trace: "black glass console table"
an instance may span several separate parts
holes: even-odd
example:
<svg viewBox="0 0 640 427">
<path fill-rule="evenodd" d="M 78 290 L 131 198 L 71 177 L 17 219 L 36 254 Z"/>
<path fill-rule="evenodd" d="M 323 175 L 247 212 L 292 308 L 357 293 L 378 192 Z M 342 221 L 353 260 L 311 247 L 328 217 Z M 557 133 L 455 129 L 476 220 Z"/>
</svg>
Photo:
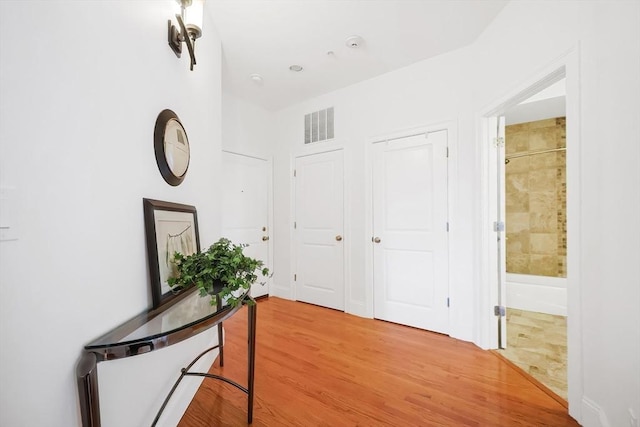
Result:
<svg viewBox="0 0 640 427">
<path fill-rule="evenodd" d="M 222 305 L 219 301 L 217 306 L 211 306 L 208 298 L 201 298 L 195 288 L 181 295 L 159 308 L 145 312 L 128 321 L 85 346 L 76 370 L 83 427 L 101 427 L 98 387 L 97 363 L 151 352 L 185 340 L 214 326 L 218 326 L 218 344 L 203 351 L 187 366 L 181 369 L 180 375 L 164 401 L 151 425 L 155 426 L 179 383 L 187 376 L 195 376 L 218 379 L 232 385 L 248 395 L 248 422 L 252 424 L 254 389 L 256 316 L 258 307 L 247 291 L 241 298 L 241 304 L 235 307 Z M 220 367 L 224 364 L 222 322 L 239 311 L 243 304 L 248 306 L 248 375 L 246 387 L 225 377 L 207 373 L 193 372 L 189 371 L 199 359 L 212 350 L 219 349 Z"/>
</svg>

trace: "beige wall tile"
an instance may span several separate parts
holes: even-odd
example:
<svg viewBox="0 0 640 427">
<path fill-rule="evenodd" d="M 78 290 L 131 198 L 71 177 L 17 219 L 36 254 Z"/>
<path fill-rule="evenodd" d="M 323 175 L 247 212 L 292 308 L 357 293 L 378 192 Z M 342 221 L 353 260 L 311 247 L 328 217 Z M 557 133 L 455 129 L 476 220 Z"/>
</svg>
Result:
<svg viewBox="0 0 640 427">
<path fill-rule="evenodd" d="M 557 277 L 557 257 L 550 255 L 545 255 L 532 254 L 530 257 L 529 268 L 530 274 L 544 276 Z"/>
<path fill-rule="evenodd" d="M 550 153 L 543 153 L 530 156 L 530 170 L 537 170 L 544 169 L 557 168 L 557 152 L 552 152 Z"/>
<path fill-rule="evenodd" d="M 530 211 L 529 216 L 529 228 L 531 232 L 542 233 L 557 233 L 557 222 L 558 216 L 556 212 L 552 211 Z"/>
<path fill-rule="evenodd" d="M 505 186 L 506 198 L 505 202 L 507 211 L 512 213 L 519 212 L 528 212 L 529 208 L 529 173 L 522 173 L 520 174 L 511 174 L 505 178 Z"/>
<path fill-rule="evenodd" d="M 507 271 L 515 273 L 566 277 L 566 152 L 558 152 L 534 154 L 511 159 L 505 168 L 507 246 Z M 566 146 L 566 118 L 556 118 L 506 127 L 506 154 L 527 153 Z"/>
<path fill-rule="evenodd" d="M 542 128 L 555 128 L 557 124 L 556 119 L 557 118 L 550 118 L 552 119 L 538 120 L 540 121 L 529 122 L 529 129 L 532 130 Z"/>
<path fill-rule="evenodd" d="M 530 233 L 527 231 L 516 233 L 507 233 L 506 248 L 507 253 L 511 255 L 520 254 L 530 254 Z"/>
<path fill-rule="evenodd" d="M 505 132 L 505 154 L 511 154 L 516 153 L 525 152 L 529 150 L 529 132 Z"/>
<path fill-rule="evenodd" d="M 530 256 L 527 254 L 513 254 L 508 256 L 506 260 L 506 271 L 510 273 L 523 274 L 529 274 Z"/>
<path fill-rule="evenodd" d="M 542 150 L 547 149 L 556 148 L 556 132 L 555 128 L 540 128 L 531 131 L 529 135 L 529 150 L 533 151 L 536 150 Z"/>
<path fill-rule="evenodd" d="M 522 123 L 518 124 L 505 126 L 505 136 L 509 136 L 510 133 L 513 133 L 525 131 L 529 130 L 530 124 L 528 123 Z"/>
<path fill-rule="evenodd" d="M 557 235 L 554 233 L 530 233 L 530 253 L 535 254 L 548 255 L 557 255 Z M 556 271 L 557 269 L 557 259 L 553 266 Z"/>
<path fill-rule="evenodd" d="M 556 191 L 557 168 L 553 168 L 549 169 L 532 170 L 529 174 L 529 184 L 528 188 L 531 192 L 542 191 Z"/>
<path fill-rule="evenodd" d="M 535 212 L 554 211 L 556 204 L 556 193 L 552 191 L 538 191 L 529 193 L 529 206 L 531 210 Z"/>
<path fill-rule="evenodd" d="M 530 227 L 530 213 L 526 212 L 519 213 L 510 211 L 506 213 L 506 230 L 507 234 L 512 233 L 516 233 L 524 231 L 529 231 Z"/>
<path fill-rule="evenodd" d="M 505 174 L 508 175 L 515 173 L 528 173 L 530 166 L 530 159 L 529 155 L 524 157 L 514 158 L 509 160 L 509 163 L 506 164 L 505 170 Z"/>
</svg>

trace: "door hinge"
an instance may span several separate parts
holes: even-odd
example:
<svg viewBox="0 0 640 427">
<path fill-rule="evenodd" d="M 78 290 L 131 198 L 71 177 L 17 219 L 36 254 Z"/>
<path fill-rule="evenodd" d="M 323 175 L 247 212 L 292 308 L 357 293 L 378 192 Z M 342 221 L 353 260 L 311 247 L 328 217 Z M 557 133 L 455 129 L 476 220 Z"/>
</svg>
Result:
<svg viewBox="0 0 640 427">
<path fill-rule="evenodd" d="M 297 172 L 296 169 L 294 169 L 293 174 L 294 178 L 295 177 L 297 176 Z"/>
<path fill-rule="evenodd" d="M 446 157 L 449 158 L 449 147 L 446 147 Z"/>
<path fill-rule="evenodd" d="M 294 229 L 297 229 L 297 222 L 294 221 Z"/>
<path fill-rule="evenodd" d="M 447 307 L 450 307 L 450 299 L 451 298 L 447 297 Z"/>
<path fill-rule="evenodd" d="M 294 274 L 294 281 L 297 281 L 297 274 Z"/>
<path fill-rule="evenodd" d="M 494 306 L 494 315 L 497 316 L 502 317 L 506 316 L 506 310 L 504 306 Z"/>
<path fill-rule="evenodd" d="M 505 143 L 505 139 L 502 137 L 497 137 L 493 139 L 494 147 L 504 147 Z"/>
<path fill-rule="evenodd" d="M 447 222 L 446 225 L 446 231 L 449 232 L 450 226 L 449 227 L 449 222 Z"/>
<path fill-rule="evenodd" d="M 505 223 L 502 221 L 495 221 L 493 227 L 494 231 L 497 232 L 501 232 L 505 231 Z"/>
</svg>

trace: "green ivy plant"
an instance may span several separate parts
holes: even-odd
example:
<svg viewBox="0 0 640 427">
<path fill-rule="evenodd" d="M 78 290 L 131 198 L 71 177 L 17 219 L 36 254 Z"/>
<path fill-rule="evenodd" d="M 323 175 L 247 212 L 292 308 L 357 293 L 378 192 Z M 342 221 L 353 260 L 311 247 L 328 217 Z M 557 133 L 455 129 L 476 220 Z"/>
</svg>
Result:
<svg viewBox="0 0 640 427">
<path fill-rule="evenodd" d="M 244 255 L 243 248 L 249 245 L 243 244 L 237 245 L 232 243 L 229 239 L 222 238 L 205 250 L 186 256 L 178 252 L 174 253 L 173 260 L 176 266 L 176 274 L 168 279 L 168 283 L 172 288 L 179 287 L 186 287 L 194 285 L 198 288 L 201 297 L 211 296 L 210 305 L 217 305 L 217 298 L 221 298 L 232 306 L 236 306 L 241 303 L 240 297 L 257 281 L 259 273 L 262 277 L 269 277 L 269 269 L 265 267 L 262 261 Z"/>
</svg>

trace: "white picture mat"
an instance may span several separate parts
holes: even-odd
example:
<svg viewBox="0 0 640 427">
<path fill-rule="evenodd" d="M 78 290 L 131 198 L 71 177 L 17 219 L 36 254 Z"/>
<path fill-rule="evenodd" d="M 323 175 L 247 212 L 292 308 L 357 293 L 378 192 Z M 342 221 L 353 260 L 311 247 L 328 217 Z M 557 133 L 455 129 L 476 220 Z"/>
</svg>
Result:
<svg viewBox="0 0 640 427">
<path fill-rule="evenodd" d="M 186 256 L 195 253 L 197 249 L 196 229 L 194 221 L 194 214 L 189 212 L 183 212 L 159 210 L 154 210 L 154 216 L 155 228 L 156 232 L 158 263 L 161 289 L 161 295 L 171 291 L 171 287 L 167 283 L 168 278 L 173 274 L 173 267 L 171 262 L 174 252 L 179 252 Z"/>
</svg>

